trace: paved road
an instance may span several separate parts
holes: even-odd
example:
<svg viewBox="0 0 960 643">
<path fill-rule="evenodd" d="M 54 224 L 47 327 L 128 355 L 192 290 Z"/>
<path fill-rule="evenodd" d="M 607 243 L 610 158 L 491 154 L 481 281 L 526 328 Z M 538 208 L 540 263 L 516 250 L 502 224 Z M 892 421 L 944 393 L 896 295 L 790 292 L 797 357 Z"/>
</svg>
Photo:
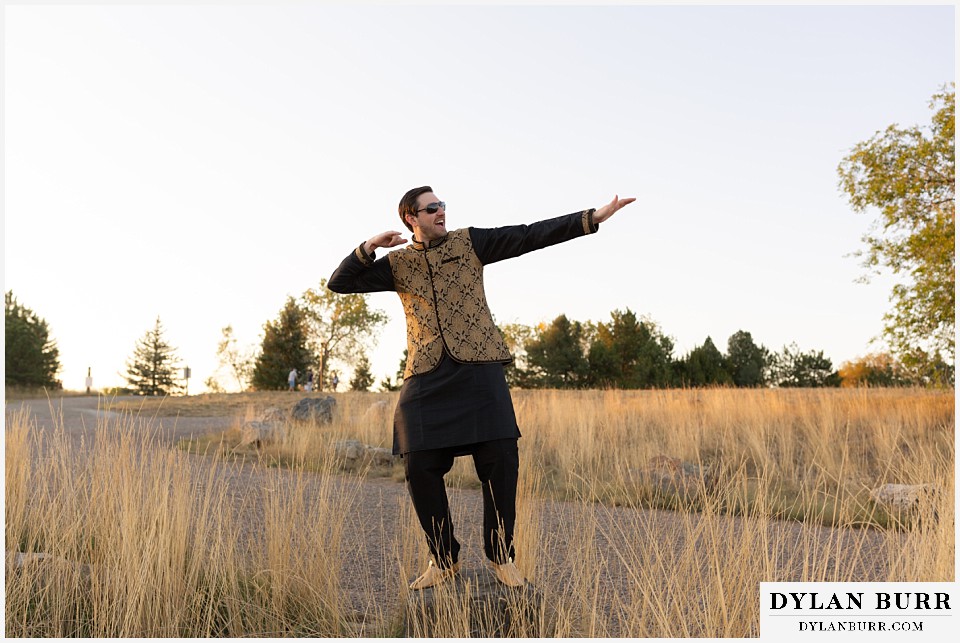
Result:
<svg viewBox="0 0 960 643">
<path fill-rule="evenodd" d="M 69 396 L 44 399 L 15 400 L 6 402 L 6 415 L 24 411 L 28 413 L 40 431 L 49 433 L 62 429 L 75 445 L 83 439 L 89 445 L 98 430 L 115 425 L 121 414 L 100 409 L 103 405 L 101 398 L 94 396 Z M 224 430 L 232 424 L 232 418 L 226 417 L 157 417 L 148 416 L 132 420 L 128 416 L 127 423 L 132 421 L 144 429 L 155 431 L 162 443 L 172 445 L 181 439 Z M 131 400 L 136 401 L 143 398 L 131 396 L 114 398 L 118 401 Z"/>
</svg>

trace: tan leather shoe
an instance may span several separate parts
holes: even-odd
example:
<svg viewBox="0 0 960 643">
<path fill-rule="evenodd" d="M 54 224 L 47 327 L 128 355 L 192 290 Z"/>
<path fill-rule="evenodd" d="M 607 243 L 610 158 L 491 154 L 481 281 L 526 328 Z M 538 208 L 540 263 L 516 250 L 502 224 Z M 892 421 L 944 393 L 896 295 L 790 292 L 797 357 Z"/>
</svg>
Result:
<svg viewBox="0 0 960 643">
<path fill-rule="evenodd" d="M 502 564 L 490 563 L 490 565 L 493 570 L 498 581 L 503 584 L 510 587 L 521 587 L 525 585 L 526 581 L 521 573 L 514 563 L 511 557 L 507 562 Z"/>
<path fill-rule="evenodd" d="M 451 568 L 442 569 L 436 566 L 433 560 L 430 560 L 427 570 L 410 585 L 410 589 L 417 591 L 442 584 L 457 574 L 460 568 L 460 564 L 455 562 Z"/>
</svg>

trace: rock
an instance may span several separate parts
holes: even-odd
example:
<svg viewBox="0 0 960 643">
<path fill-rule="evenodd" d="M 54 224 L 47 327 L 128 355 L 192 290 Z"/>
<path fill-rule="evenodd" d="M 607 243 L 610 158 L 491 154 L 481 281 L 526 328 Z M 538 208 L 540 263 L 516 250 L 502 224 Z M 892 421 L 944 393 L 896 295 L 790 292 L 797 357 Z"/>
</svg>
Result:
<svg viewBox="0 0 960 643">
<path fill-rule="evenodd" d="M 631 470 L 628 475 L 634 484 L 652 486 L 655 491 L 661 494 L 691 497 L 698 495 L 701 489 L 709 491 L 713 489 L 716 483 L 716 476 L 710 471 L 694 463 L 685 462 L 677 458 L 663 455 L 659 455 L 648 460 L 646 468 Z"/>
<path fill-rule="evenodd" d="M 933 484 L 918 484 L 914 485 L 898 484 L 886 484 L 871 491 L 870 496 L 875 503 L 895 512 L 912 511 L 919 509 L 922 502 L 932 502 L 939 493 Z"/>
<path fill-rule="evenodd" d="M 497 582 L 492 571 L 485 569 L 463 569 L 454 579 L 436 587 L 408 593 L 403 616 L 403 637 L 513 637 L 536 638 L 550 637 L 556 629 L 556 619 L 547 611 L 542 592 L 529 583 L 521 588 L 510 588 Z"/>
<path fill-rule="evenodd" d="M 334 452 L 337 458 L 344 460 L 343 464 L 345 468 L 354 468 L 360 463 L 366 450 L 365 445 L 359 441 L 355 440 L 345 440 L 334 443 Z"/>
<path fill-rule="evenodd" d="M 261 414 L 259 418 L 260 422 L 273 422 L 282 423 L 288 420 L 288 412 L 278 407 L 267 407 Z"/>
<path fill-rule="evenodd" d="M 241 440 L 237 448 L 251 444 L 255 444 L 258 448 L 264 445 L 273 443 L 286 437 L 286 426 L 281 423 L 273 422 L 251 421 L 245 423 L 241 429 Z"/>
<path fill-rule="evenodd" d="M 38 592 L 48 585 L 60 587 L 79 581 L 82 591 L 90 591 L 91 566 L 71 561 L 45 553 L 29 553 L 6 551 L 6 573 L 8 590 L 17 577 L 24 575 L 33 582 L 32 591 Z"/>
<path fill-rule="evenodd" d="M 366 455 L 372 462 L 375 466 L 384 467 L 388 467 L 393 465 L 395 461 L 395 457 L 390 449 L 378 447 L 366 446 Z"/>
<path fill-rule="evenodd" d="M 362 417 L 365 420 L 370 420 L 376 418 L 382 418 L 389 409 L 389 402 L 385 401 L 378 401 L 373 403 L 367 408 Z"/>
<path fill-rule="evenodd" d="M 291 413 L 292 419 L 303 422 L 311 422 L 315 424 L 330 424 L 333 420 L 333 411 L 336 404 L 335 398 L 331 396 L 323 398 L 304 398 L 298 401 Z"/>
<path fill-rule="evenodd" d="M 356 440 L 344 440 L 334 443 L 334 452 L 337 458 L 342 460 L 344 468 L 352 469 L 364 464 L 371 464 L 378 467 L 388 467 L 394 465 L 395 457 L 389 449 L 365 445 L 361 442 Z"/>
</svg>

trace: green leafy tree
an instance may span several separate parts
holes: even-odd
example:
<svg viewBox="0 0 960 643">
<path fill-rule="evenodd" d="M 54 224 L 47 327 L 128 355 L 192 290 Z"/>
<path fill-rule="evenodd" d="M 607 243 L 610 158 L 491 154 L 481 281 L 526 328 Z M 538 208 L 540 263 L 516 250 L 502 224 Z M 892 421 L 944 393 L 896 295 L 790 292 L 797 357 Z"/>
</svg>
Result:
<svg viewBox="0 0 960 643">
<path fill-rule="evenodd" d="M 586 384 L 589 368 L 585 353 L 584 328 L 580 322 L 571 321 L 564 315 L 560 315 L 548 325 L 542 324 L 538 327 L 535 337 L 525 345 L 526 358 L 529 372 L 529 381 L 533 386 L 545 388 L 581 388 Z"/>
<path fill-rule="evenodd" d="M 309 366 L 314 362 L 314 358 L 307 346 L 308 339 L 307 316 L 305 312 L 293 297 L 288 297 L 276 320 L 268 321 L 264 326 L 264 335 L 260 352 L 255 359 L 252 376 L 252 386 L 258 390 L 282 390 L 287 388 L 287 379 L 289 371 L 295 368 L 299 374 L 304 374 Z"/>
<path fill-rule="evenodd" d="M 802 387 L 825 387 L 840 386 L 840 376 L 833 368 L 831 360 L 823 355 L 823 351 L 815 351 L 801 352 L 795 343 L 784 347 L 782 352 L 774 356 L 771 367 L 771 380 L 776 386 L 785 388 Z"/>
<path fill-rule="evenodd" d="M 246 389 L 252 377 L 254 358 L 252 351 L 240 347 L 235 335 L 231 324 L 221 329 L 222 335 L 217 347 L 218 373 L 226 371 L 229 377 L 237 383 L 238 390 L 242 391 Z M 225 390 L 216 377 L 210 377 L 206 383 L 212 392 L 221 392 Z M 210 386 L 211 380 L 216 382 L 215 386 Z"/>
<path fill-rule="evenodd" d="M 175 348 L 168 343 L 164 336 L 165 331 L 158 315 L 153 328 L 147 331 L 136 343 L 133 355 L 127 361 L 126 381 L 140 395 L 165 395 L 181 392 L 182 386 L 177 379 L 178 361 Z"/>
<path fill-rule="evenodd" d="M 591 373 L 590 386 L 631 389 L 665 387 L 673 383 L 673 341 L 664 335 L 652 320 L 640 320 L 632 310 L 613 310 L 610 322 L 597 324 L 595 337 L 588 352 L 588 359 Z"/>
<path fill-rule="evenodd" d="M 389 320 L 384 312 L 370 307 L 366 294 L 338 294 L 326 288 L 326 279 L 321 279 L 319 288 L 305 290 L 300 301 L 305 314 L 310 348 L 318 357 L 321 383 L 327 383 L 327 373 L 335 360 L 348 365 L 355 365 L 358 356 L 368 348 L 376 344 L 376 331 Z"/>
<path fill-rule="evenodd" d="M 33 311 L 19 303 L 11 291 L 5 292 L 5 385 L 10 386 L 29 387 L 63 388 L 57 378 L 60 368 L 58 347 L 51 337 L 48 323 Z"/>
<path fill-rule="evenodd" d="M 873 353 L 843 363 L 839 370 L 842 387 L 886 387 L 907 386 L 912 384 L 905 370 L 890 353 Z"/>
<path fill-rule="evenodd" d="M 884 334 L 894 354 L 921 379 L 934 383 L 952 382 L 955 356 L 955 93 L 952 84 L 934 96 L 930 105 L 934 112 L 928 133 L 919 127 L 903 128 L 894 125 L 855 146 L 838 167 L 841 188 L 848 194 L 852 207 L 860 213 L 870 208 L 879 208 L 880 219 L 863 238 L 867 250 L 858 253 L 864 260 L 864 265 L 878 273 L 881 267 L 889 268 L 900 280 L 891 293 L 892 310 L 884 316 Z"/>
<path fill-rule="evenodd" d="M 766 367 L 770 358 L 769 351 L 765 348 L 756 344 L 749 332 L 740 330 L 729 337 L 727 348 L 727 368 L 734 384 L 738 387 L 757 387 L 765 384 L 765 377 Z"/>
<path fill-rule="evenodd" d="M 725 359 L 722 353 L 718 350 L 709 335 L 703 344 L 691 350 L 680 364 L 681 380 L 685 386 L 706 386 L 730 384 L 733 380 L 726 369 Z"/>
<path fill-rule="evenodd" d="M 375 380 L 374 376 L 370 370 L 371 366 L 369 359 L 365 353 L 362 353 L 357 360 L 352 379 L 349 384 L 352 391 L 368 391 L 373 384 Z"/>
</svg>

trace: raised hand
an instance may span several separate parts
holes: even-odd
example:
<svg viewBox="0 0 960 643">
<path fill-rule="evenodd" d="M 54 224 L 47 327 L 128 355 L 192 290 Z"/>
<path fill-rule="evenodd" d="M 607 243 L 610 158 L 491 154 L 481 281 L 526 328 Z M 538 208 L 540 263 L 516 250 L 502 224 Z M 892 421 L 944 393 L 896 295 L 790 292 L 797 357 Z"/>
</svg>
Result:
<svg viewBox="0 0 960 643">
<path fill-rule="evenodd" d="M 407 242 L 408 240 L 402 237 L 402 233 L 397 231 L 387 231 L 374 236 L 365 243 L 365 249 L 370 255 L 378 248 L 382 247 L 389 248 L 397 246 Z"/>
<path fill-rule="evenodd" d="M 619 199 L 616 194 L 612 201 L 598 209 L 594 212 L 593 219 L 594 223 L 598 224 L 608 219 L 616 212 L 620 209 L 636 200 L 635 198 L 629 198 Z"/>
</svg>

